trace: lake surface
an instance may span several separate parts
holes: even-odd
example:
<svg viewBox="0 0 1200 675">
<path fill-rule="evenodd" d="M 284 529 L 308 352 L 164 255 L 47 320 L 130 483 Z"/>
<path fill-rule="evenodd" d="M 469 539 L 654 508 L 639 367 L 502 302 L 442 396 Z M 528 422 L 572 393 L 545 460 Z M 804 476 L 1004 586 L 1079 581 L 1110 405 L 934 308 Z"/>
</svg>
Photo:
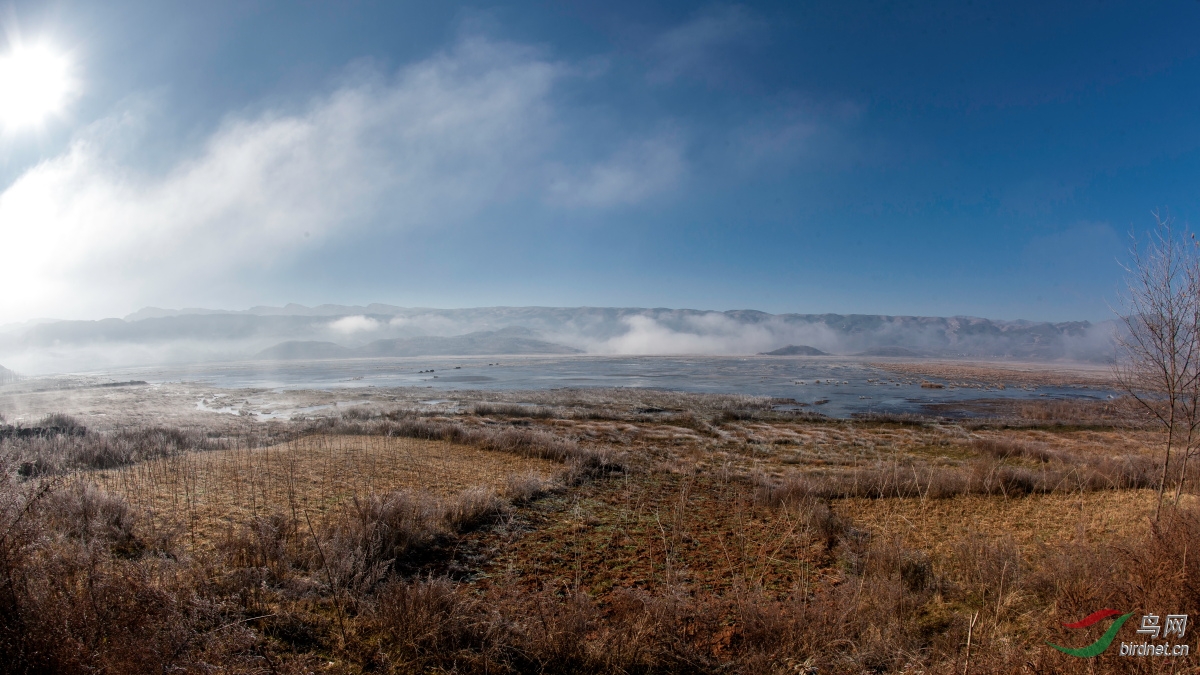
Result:
<svg viewBox="0 0 1200 675">
<path fill-rule="evenodd" d="M 1104 400 L 1116 392 L 1092 386 L 961 387 L 944 380 L 901 375 L 848 359 L 789 357 L 500 357 L 434 357 L 268 362 L 240 362 L 171 367 L 124 369 L 94 373 L 117 380 L 144 380 L 150 382 L 195 382 L 228 389 L 256 388 L 277 390 L 364 387 L 420 387 L 443 393 L 458 390 L 540 390 L 558 388 L 633 387 L 705 393 L 747 394 L 795 400 L 802 407 L 837 417 L 864 412 L 922 412 L 924 405 L 982 399 L 1076 398 Z M 932 389 L 920 386 L 923 381 L 942 383 L 946 388 Z"/>
</svg>

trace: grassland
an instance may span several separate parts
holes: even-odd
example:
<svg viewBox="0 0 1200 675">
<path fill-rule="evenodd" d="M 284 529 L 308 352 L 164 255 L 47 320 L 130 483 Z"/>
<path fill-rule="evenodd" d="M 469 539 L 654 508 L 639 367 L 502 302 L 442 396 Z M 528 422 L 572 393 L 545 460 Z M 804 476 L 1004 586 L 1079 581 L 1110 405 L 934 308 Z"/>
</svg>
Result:
<svg viewBox="0 0 1200 675">
<path fill-rule="evenodd" d="M 1061 628 L 1104 606 L 1127 612 L 1200 614 L 1200 526 L 1192 467 L 1182 501 L 1153 522 L 1160 437 L 1130 409 L 1117 404 L 1025 403 L 989 417 L 837 420 L 777 410 L 764 398 L 600 390 L 487 395 L 431 405 L 402 390 L 283 421 L 195 414 L 194 391 L 85 392 L 62 407 L 78 417 L 31 418 L 54 397 L 22 399 L 31 433 L 0 439 L 0 661 L 12 672 L 435 672 L 772 673 L 1197 672 L 1196 658 L 1070 657 L 1045 644 L 1081 646 L 1100 633 Z M 144 405 L 81 427 L 81 411 L 100 410 L 101 395 Z M 246 391 L 239 404 L 265 406 Z M 322 395 L 298 401 L 313 409 Z"/>
</svg>

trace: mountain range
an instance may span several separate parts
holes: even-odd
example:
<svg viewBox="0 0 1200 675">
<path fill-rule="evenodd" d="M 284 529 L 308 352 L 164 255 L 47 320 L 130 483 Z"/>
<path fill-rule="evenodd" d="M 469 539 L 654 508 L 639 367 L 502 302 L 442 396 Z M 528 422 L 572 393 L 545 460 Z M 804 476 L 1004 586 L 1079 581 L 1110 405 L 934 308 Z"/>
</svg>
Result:
<svg viewBox="0 0 1200 675">
<path fill-rule="evenodd" d="M 346 358 L 374 358 L 391 357 L 547 354 L 581 354 L 581 350 L 537 339 L 532 331 L 519 327 L 510 327 L 495 331 L 480 331 L 458 336 L 444 337 L 420 337 L 377 340 L 353 349 L 325 341 L 287 341 L 259 352 L 253 358 L 267 360 L 292 360 Z"/>
<path fill-rule="evenodd" d="M 799 345 L 835 355 L 917 356 L 1102 361 L 1113 359 L 1116 323 L 1003 321 L 972 317 L 927 317 L 848 314 L 773 314 L 752 310 L 715 311 L 658 308 L 528 307 L 493 307 L 458 309 L 406 308 L 372 303 L 361 307 L 340 305 L 263 307 L 235 311 L 200 309 L 171 310 L 148 307 L 125 317 L 90 321 L 48 321 L 0 327 L 0 361 L 25 374 L 125 366 L 255 359 L 355 358 L 375 356 L 518 354 L 757 354 Z"/>
</svg>

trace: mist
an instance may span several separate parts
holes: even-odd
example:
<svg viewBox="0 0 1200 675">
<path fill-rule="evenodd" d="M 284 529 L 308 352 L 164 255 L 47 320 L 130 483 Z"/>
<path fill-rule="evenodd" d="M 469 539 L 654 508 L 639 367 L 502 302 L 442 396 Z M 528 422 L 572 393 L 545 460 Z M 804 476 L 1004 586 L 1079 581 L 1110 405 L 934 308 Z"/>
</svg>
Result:
<svg viewBox="0 0 1200 675">
<path fill-rule="evenodd" d="M 95 321 L 48 321 L 0 329 L 0 364 L 23 374 L 78 372 L 142 366 L 194 364 L 286 358 L 340 358 L 393 356 L 566 353 L 603 356 L 694 355 L 754 355 L 791 345 L 812 347 L 834 355 L 995 358 L 1105 362 L 1114 355 L 1114 323 L 1067 322 L 1063 323 L 1007 322 L 968 317 L 920 317 L 825 314 L 821 315 L 773 314 L 749 310 L 723 312 L 687 309 L 504 307 L 457 309 L 413 309 L 385 305 L 309 307 L 292 305 L 235 311 L 145 309 L 124 318 Z"/>
</svg>

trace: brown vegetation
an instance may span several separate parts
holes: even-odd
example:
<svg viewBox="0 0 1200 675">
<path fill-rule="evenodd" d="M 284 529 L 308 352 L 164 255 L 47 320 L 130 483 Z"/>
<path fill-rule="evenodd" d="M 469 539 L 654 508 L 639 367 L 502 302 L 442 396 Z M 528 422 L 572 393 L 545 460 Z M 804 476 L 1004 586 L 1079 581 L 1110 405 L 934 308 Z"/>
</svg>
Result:
<svg viewBox="0 0 1200 675">
<path fill-rule="evenodd" d="M 1113 387 L 1115 383 L 1112 372 L 1109 366 L 1065 363 L 1048 366 L 1044 363 L 1028 364 L 1008 362 L 979 362 L 923 360 L 912 362 L 871 362 L 871 366 L 883 370 L 911 376 L 930 377 L 946 380 L 961 386 L 978 385 L 996 387 L 1079 386 Z"/>
<path fill-rule="evenodd" d="M 562 393 L 533 407 L 481 402 L 453 415 L 374 410 L 278 425 L 254 435 L 131 429 L 0 439 L 0 661 L 12 672 L 603 672 L 613 673 L 1144 672 L 1195 667 L 1187 657 L 1168 664 L 1104 654 L 1092 661 L 1065 656 L 1044 643 L 1081 644 L 1081 636 L 1058 627 L 1107 606 L 1127 612 L 1200 613 L 1200 580 L 1192 557 L 1200 545 L 1200 518 L 1188 498 L 1153 525 L 1156 433 L 1134 424 L 1082 424 L 1064 408 L 1046 414 L 1067 424 L 1047 424 L 1036 407 L 1013 428 L 1002 422 L 967 425 L 935 420 L 829 420 L 776 413 L 762 400 L 656 394 L 652 403 Z M 91 448 L 122 448 L 119 463 L 93 462 Z"/>
</svg>

